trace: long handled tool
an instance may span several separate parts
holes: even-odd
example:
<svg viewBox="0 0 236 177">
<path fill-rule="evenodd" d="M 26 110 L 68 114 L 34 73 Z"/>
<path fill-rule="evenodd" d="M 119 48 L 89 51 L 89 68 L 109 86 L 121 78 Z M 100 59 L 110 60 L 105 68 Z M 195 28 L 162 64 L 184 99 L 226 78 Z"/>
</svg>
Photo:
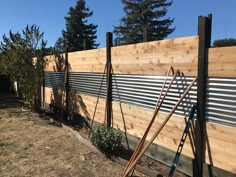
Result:
<svg viewBox="0 0 236 177">
<path fill-rule="evenodd" d="M 175 156 L 174 159 L 173 163 L 172 164 L 171 169 L 168 176 L 171 177 L 173 177 L 177 164 L 178 161 L 184 145 L 186 139 L 191 126 L 194 115 L 196 109 L 196 105 L 193 105 L 189 115 L 189 117 L 186 125 L 184 131 L 180 142 Z"/>
<path fill-rule="evenodd" d="M 173 77 L 161 101 L 160 103 L 160 101 L 162 94 L 163 91 L 166 83 L 167 78 L 169 75 L 171 70 L 173 74 L 174 73 L 173 71 L 173 67 L 171 66 L 168 71 L 166 75 L 166 77 L 164 83 L 163 83 L 161 91 L 157 101 L 155 109 L 151 120 L 142 138 L 136 148 L 133 154 L 126 167 L 124 171 L 124 175 L 126 171 L 130 164 L 133 162 L 137 155 L 141 150 L 145 142 L 145 141 L 150 129 L 154 122 L 157 114 L 160 109 L 161 106 L 165 97 L 166 97 L 167 93 L 169 90 L 176 77 L 179 72 L 177 71 Z"/>
<path fill-rule="evenodd" d="M 161 131 L 168 121 L 179 105 L 184 98 L 188 93 L 194 84 L 197 80 L 197 78 L 195 78 L 185 91 L 172 110 L 168 115 L 165 120 L 158 129 L 150 140 L 145 146 L 142 150 L 138 155 L 136 159 L 134 160 L 132 164 L 131 163 L 127 170 L 123 176 L 123 177 L 127 177 L 127 176 L 131 171 L 137 163 L 138 161 L 143 155 L 152 143 L 154 140 L 158 135 Z"/>
<path fill-rule="evenodd" d="M 91 124 L 90 127 L 91 131 L 93 126 L 93 125 L 96 112 L 98 103 L 99 101 L 100 96 L 102 87 L 105 74 L 106 68 L 107 68 L 107 64 L 106 63 L 104 70 L 101 83 L 100 82 L 99 92 L 98 93 L 96 102 L 94 111 Z M 89 135 L 90 137 L 91 132 L 90 130 Z"/>
</svg>

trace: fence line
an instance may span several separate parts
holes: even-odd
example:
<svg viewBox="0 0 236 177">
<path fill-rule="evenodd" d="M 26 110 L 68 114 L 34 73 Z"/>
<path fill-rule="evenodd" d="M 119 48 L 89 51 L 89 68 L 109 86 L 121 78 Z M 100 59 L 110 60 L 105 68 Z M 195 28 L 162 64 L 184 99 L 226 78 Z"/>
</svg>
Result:
<svg viewBox="0 0 236 177">
<path fill-rule="evenodd" d="M 167 113 L 172 107 L 188 83 L 198 74 L 199 40 L 199 36 L 189 37 L 142 43 L 138 44 L 114 47 L 111 48 L 111 60 L 114 71 L 112 75 L 112 94 L 113 104 L 112 106 L 114 119 L 113 122 L 115 128 L 119 128 L 125 130 L 118 100 L 118 94 L 119 92 L 126 124 L 126 129 L 129 134 L 140 138 L 149 123 L 153 108 L 161 87 L 165 73 L 171 64 L 175 69 L 179 69 L 184 73 L 185 77 L 178 77 L 161 109 L 153 128 L 150 133 L 152 134 L 158 127 Z M 206 97 L 204 118 L 210 121 L 206 123 L 207 139 L 208 142 L 205 150 L 205 155 L 204 159 L 207 163 L 231 172 L 235 173 L 236 155 L 234 151 L 236 147 L 235 135 L 236 115 L 235 111 L 236 105 L 235 101 L 236 95 L 236 64 L 235 60 L 236 54 L 236 47 L 224 47 L 222 48 L 213 48 L 207 49 L 208 55 L 208 77 L 206 77 Z M 68 53 L 69 67 L 69 72 L 68 76 L 69 82 L 69 111 L 76 112 L 89 119 L 93 114 L 99 87 L 101 83 L 106 62 L 106 48 Z M 156 144 L 171 150 L 175 152 L 185 125 L 185 119 L 192 104 L 196 103 L 197 99 L 197 88 L 194 87 L 186 99 L 179 108 L 158 138 L 153 142 Z M 60 103 L 60 90 L 63 84 L 63 65 L 58 64 L 60 61 L 52 56 L 47 56 L 50 62 L 45 72 L 45 103 L 50 104 L 52 98 L 58 103 Z M 106 99 L 105 101 L 107 87 L 104 81 L 98 106 L 95 121 L 102 123 L 104 120 Z M 194 159 L 193 137 L 191 134 L 187 139 L 183 154 Z"/>
</svg>

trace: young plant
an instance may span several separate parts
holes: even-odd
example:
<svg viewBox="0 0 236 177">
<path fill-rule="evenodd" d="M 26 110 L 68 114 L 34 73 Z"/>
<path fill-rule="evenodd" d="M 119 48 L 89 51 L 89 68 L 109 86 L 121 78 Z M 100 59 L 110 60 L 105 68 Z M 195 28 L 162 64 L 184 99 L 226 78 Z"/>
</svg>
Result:
<svg viewBox="0 0 236 177">
<path fill-rule="evenodd" d="M 111 153 L 118 149 L 121 146 L 122 136 L 121 132 L 112 128 L 107 128 L 106 126 L 102 125 L 95 127 L 92 132 L 91 138 L 91 142 L 99 149 L 103 152 L 106 153 Z"/>
</svg>

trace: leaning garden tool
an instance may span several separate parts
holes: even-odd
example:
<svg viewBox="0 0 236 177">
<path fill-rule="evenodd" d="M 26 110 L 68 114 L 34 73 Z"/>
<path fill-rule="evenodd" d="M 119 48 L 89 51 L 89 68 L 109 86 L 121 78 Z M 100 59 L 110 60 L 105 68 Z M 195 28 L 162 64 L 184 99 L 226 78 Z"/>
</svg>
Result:
<svg viewBox="0 0 236 177">
<path fill-rule="evenodd" d="M 164 127 L 170 118 L 177 108 L 181 102 L 185 97 L 188 93 L 197 80 L 197 76 L 187 88 L 171 111 L 166 118 L 159 128 L 155 133 L 148 143 L 145 146 L 135 159 L 130 165 L 127 169 L 123 176 L 123 177 L 127 177 L 127 176 L 135 166 L 140 158 L 141 158 L 146 151 Z"/>
<path fill-rule="evenodd" d="M 125 169 L 124 172 L 124 174 L 131 163 L 132 163 L 140 151 L 141 151 L 144 144 L 149 131 L 152 125 L 153 124 L 157 114 L 160 109 L 161 106 L 169 90 L 177 75 L 178 73 L 179 75 L 179 71 L 178 71 L 174 74 L 174 71 L 172 66 L 171 66 L 168 71 L 166 75 L 165 81 L 164 82 L 159 96 L 157 101 L 156 105 L 151 121 L 148 126 L 142 138 L 136 148 L 134 152 Z M 171 70 L 174 75 L 163 97 L 161 101 L 161 99 L 162 93 L 164 89 L 166 82 L 168 75 L 169 77 L 170 72 Z"/>
<path fill-rule="evenodd" d="M 178 161 L 184 145 L 186 139 L 190 129 L 193 119 L 196 108 L 196 105 L 193 105 L 189 115 L 189 117 L 184 130 L 182 137 L 177 150 L 176 155 L 175 154 L 174 160 L 171 167 L 168 177 L 173 177 L 177 164 Z"/>
</svg>

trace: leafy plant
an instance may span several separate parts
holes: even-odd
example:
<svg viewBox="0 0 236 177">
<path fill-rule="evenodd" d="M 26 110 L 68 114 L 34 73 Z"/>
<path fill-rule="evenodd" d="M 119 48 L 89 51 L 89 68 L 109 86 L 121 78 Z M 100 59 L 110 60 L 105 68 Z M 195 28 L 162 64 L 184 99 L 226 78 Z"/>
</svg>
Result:
<svg viewBox="0 0 236 177">
<path fill-rule="evenodd" d="M 29 100 L 35 101 L 34 103 L 39 101 L 40 96 L 40 89 L 42 81 L 43 75 L 43 71 L 47 63 L 44 59 L 44 53 L 47 42 L 43 39 L 44 37 L 44 33 L 41 33 L 39 27 L 36 25 L 27 25 L 25 29 L 21 33 L 17 31 L 16 33 L 9 31 L 9 36 L 4 34 L 2 41 L 0 45 L 0 72 L 10 76 L 12 80 L 18 82 L 18 90 L 19 94 Z"/>
<path fill-rule="evenodd" d="M 96 127 L 95 127 L 92 132 L 91 141 L 95 146 L 103 152 L 111 153 L 118 149 L 121 145 L 122 137 L 121 132 L 117 130 L 110 128 L 105 127 L 107 126 L 101 125 Z"/>
</svg>

